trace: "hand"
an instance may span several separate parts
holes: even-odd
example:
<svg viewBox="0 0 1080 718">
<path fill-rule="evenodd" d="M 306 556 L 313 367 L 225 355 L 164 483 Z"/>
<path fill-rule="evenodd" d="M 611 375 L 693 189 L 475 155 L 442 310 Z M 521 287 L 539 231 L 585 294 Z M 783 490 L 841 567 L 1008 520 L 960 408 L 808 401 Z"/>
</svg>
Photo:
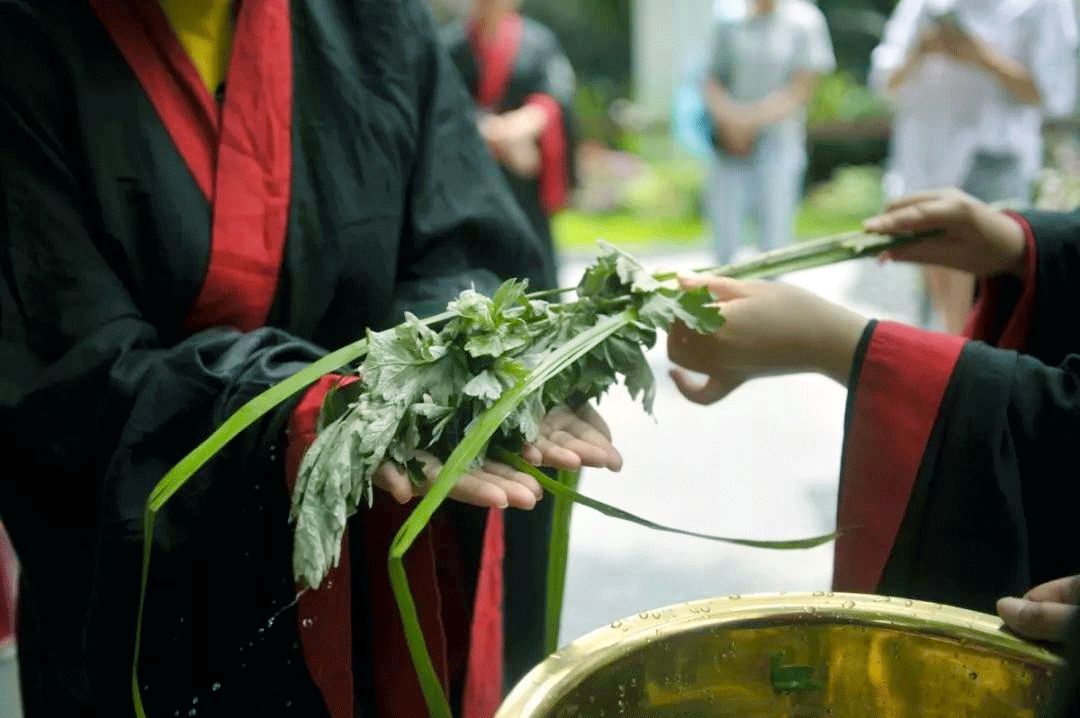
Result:
<svg viewBox="0 0 1080 718">
<path fill-rule="evenodd" d="M 934 23 L 923 30 L 919 37 L 915 47 L 913 55 L 917 57 L 924 56 L 930 54 L 946 54 L 948 50 L 944 31 L 944 27 L 940 24 Z"/>
<path fill-rule="evenodd" d="M 942 237 L 923 240 L 885 254 L 882 258 L 938 265 L 966 271 L 981 277 L 1008 273 L 1022 278 L 1025 266 L 1026 242 L 1022 227 L 1010 217 L 994 210 L 986 204 L 956 189 L 944 189 L 914 194 L 891 203 L 885 213 L 865 221 L 866 231 L 891 235 L 936 230 L 944 230 Z"/>
<path fill-rule="evenodd" d="M 956 24 L 947 23 L 940 26 L 939 38 L 944 48 L 945 54 L 960 62 L 978 67 L 986 65 L 988 49 L 979 39 L 969 34 Z"/>
<path fill-rule="evenodd" d="M 723 149 L 729 154 L 735 157 L 742 158 L 749 156 L 753 149 L 759 130 L 756 124 L 742 120 L 727 120 L 716 123 L 715 130 L 719 141 Z"/>
<path fill-rule="evenodd" d="M 707 375 L 705 384 L 697 384 L 682 371 L 674 370 L 671 375 L 681 393 L 692 402 L 706 404 L 718 401 L 751 377 L 810 371 L 823 373 L 846 384 L 857 345 L 868 322 L 866 318 L 798 288 L 775 282 L 746 282 L 723 278 L 690 277 L 679 279 L 684 288 L 706 286 L 716 298 L 726 321 L 723 327 L 710 335 L 701 335 L 676 322 L 668 336 L 668 358 L 683 368 Z"/>
<path fill-rule="evenodd" d="M 1059 579 L 1039 585 L 1027 592 L 1023 598 L 1006 597 L 997 602 L 997 612 L 1007 626 L 1018 634 L 1030 639 L 1063 642 L 1070 621 L 1076 620 L 1079 612 L 1076 604 L 1080 601 L 1080 575 Z"/>
<path fill-rule="evenodd" d="M 521 455 L 530 463 L 562 469 L 575 470 L 585 466 L 599 467 L 617 471 L 622 468 L 622 457 L 612 444 L 610 431 L 603 419 L 591 406 L 586 405 L 575 411 L 559 406 L 548 413 L 542 424 L 540 437 L 535 444 L 524 447 Z M 535 478 L 499 462 L 488 461 L 481 467 L 463 475 L 448 495 L 455 500 L 482 507 L 532 509 L 544 494 Z M 399 503 L 406 503 L 415 497 L 425 494 L 442 466 L 437 458 L 425 452 L 418 452 L 417 457 L 423 462 L 429 483 L 417 487 L 402 470 L 391 462 L 383 464 L 374 477 L 375 485 L 391 494 Z"/>
<path fill-rule="evenodd" d="M 538 139 L 547 121 L 546 115 L 538 108 L 527 105 L 521 108 L 500 115 L 490 114 L 481 119 L 478 128 L 492 153 L 501 164 L 515 174 L 525 178 L 535 177 L 539 173 L 541 162 L 538 144 Z"/>
</svg>

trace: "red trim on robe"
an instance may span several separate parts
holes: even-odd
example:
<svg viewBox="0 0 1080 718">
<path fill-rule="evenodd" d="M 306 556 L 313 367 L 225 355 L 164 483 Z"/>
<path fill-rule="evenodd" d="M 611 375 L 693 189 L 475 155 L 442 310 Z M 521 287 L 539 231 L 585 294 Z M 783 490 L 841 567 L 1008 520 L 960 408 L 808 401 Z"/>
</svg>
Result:
<svg viewBox="0 0 1080 718">
<path fill-rule="evenodd" d="M 199 187 L 213 208 L 209 263 L 203 285 L 184 322 L 189 332 L 216 326 L 231 326 L 247 332 L 264 325 L 275 295 L 286 237 L 291 185 L 292 62 L 290 18 L 288 0 L 245 0 L 238 15 L 227 78 L 228 91 L 220 111 L 179 42 L 159 5 L 152 0 L 91 0 L 95 11 L 139 81 Z"/>
<path fill-rule="evenodd" d="M 146 0 L 90 0 L 91 6 L 141 85 L 201 191 L 209 199 L 213 197 L 219 111 L 193 64 L 176 38 L 166 17 L 157 3 Z"/>
<path fill-rule="evenodd" d="M 561 105 L 552 97 L 544 93 L 535 93 L 526 98 L 526 104 L 538 107 L 546 114 L 546 124 L 539 138 L 539 149 L 541 157 L 539 180 L 539 194 L 542 207 L 548 215 L 552 215 L 567 204 L 569 185 L 568 151 L 566 135 Z"/>
<path fill-rule="evenodd" d="M 298 600 L 297 615 L 302 651 L 312 679 L 322 694 L 332 718 L 351 718 L 353 713 L 351 574 L 348 533 L 346 528 L 339 565 L 331 570 L 319 589 L 306 591 Z M 295 408 L 290 418 L 286 457 L 286 475 L 290 494 L 294 486 L 298 470 L 304 454 L 315 438 L 317 421 L 324 398 L 329 390 L 340 382 L 343 386 L 355 381 L 355 377 L 343 378 L 328 374 L 309 388 Z"/>
<path fill-rule="evenodd" d="M 0 524 L 0 650 L 7 648 L 14 642 L 16 627 L 17 565 L 13 548 L 2 524 Z"/>
<path fill-rule="evenodd" d="M 967 337 L 988 343 L 1000 348 L 1022 351 L 1027 347 L 1027 340 L 1034 310 L 1037 279 L 1037 247 L 1032 229 L 1026 218 L 1011 212 L 1007 212 L 1024 230 L 1026 246 L 1023 289 L 1004 326 L 997 326 L 998 319 L 1003 315 L 1000 279 L 982 280 L 980 297 L 969 318 L 963 334 Z"/>
<path fill-rule="evenodd" d="M 855 396 L 842 477 L 837 526 L 840 533 L 835 548 L 833 588 L 842 591 L 872 593 L 877 589 L 903 520 L 931 432 L 939 413 L 941 401 L 966 340 L 960 337 L 930 332 L 899 324 L 884 321 L 876 326 L 862 365 Z"/>
<path fill-rule="evenodd" d="M 506 92 L 523 33 L 524 21 L 518 13 L 509 13 L 502 18 L 492 36 L 486 38 L 481 36 L 479 23 L 474 19 L 469 20 L 465 30 L 477 61 L 479 76 L 475 98 L 479 105 L 489 111 L 495 111 Z"/>
<path fill-rule="evenodd" d="M 502 511 L 493 509 L 489 513 L 484 535 L 482 561 L 477 581 L 476 596 L 473 612 L 467 673 L 464 697 L 464 718 L 491 718 L 501 704 L 503 676 L 503 582 L 502 569 L 504 557 L 504 516 Z"/>
</svg>

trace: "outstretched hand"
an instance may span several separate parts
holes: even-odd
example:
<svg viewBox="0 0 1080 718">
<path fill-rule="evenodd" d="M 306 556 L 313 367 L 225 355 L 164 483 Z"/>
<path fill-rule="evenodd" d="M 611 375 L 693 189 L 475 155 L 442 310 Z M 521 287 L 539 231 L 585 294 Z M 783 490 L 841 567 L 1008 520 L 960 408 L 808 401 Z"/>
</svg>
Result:
<svg viewBox="0 0 1080 718">
<path fill-rule="evenodd" d="M 684 277 L 679 280 L 683 288 L 708 287 L 725 318 L 724 326 L 710 334 L 698 334 L 679 322 L 672 326 L 668 336 L 668 356 L 678 367 L 670 373 L 680 392 L 692 402 L 707 404 L 718 401 L 750 378 L 770 375 L 803 372 L 821 372 L 845 384 L 856 348 L 868 319 L 799 288 L 778 282 L 746 281 L 713 277 Z M 683 369 L 706 375 L 704 383 L 695 382 Z"/>
<path fill-rule="evenodd" d="M 587 466 L 620 470 L 622 466 L 622 457 L 612 444 L 610 431 L 602 417 L 588 404 L 575 411 L 565 407 L 555 407 L 543 420 L 540 436 L 536 443 L 523 448 L 522 455 L 525 460 L 535 465 L 572 470 Z M 487 461 L 482 466 L 462 475 L 448 496 L 454 500 L 485 508 L 504 508 L 532 509 L 543 496 L 542 488 L 533 477 L 498 461 Z M 374 484 L 403 504 L 427 492 L 443 465 L 436 457 L 426 452 L 418 452 L 416 458 L 423 462 L 427 483 L 416 485 L 400 467 L 390 462 L 384 463 L 374 475 Z"/>
</svg>

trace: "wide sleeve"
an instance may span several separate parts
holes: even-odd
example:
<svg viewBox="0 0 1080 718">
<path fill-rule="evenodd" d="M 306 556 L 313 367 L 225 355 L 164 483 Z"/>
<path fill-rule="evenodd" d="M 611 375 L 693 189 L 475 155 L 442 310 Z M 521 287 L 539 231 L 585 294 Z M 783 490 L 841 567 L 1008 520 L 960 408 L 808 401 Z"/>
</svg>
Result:
<svg viewBox="0 0 1080 718">
<path fill-rule="evenodd" d="M 1069 357 L 1059 366 L 1046 365 L 1029 355 L 883 322 L 869 329 L 853 373 L 841 482 L 834 585 L 840 590 L 886 593 L 992 611 L 997 597 L 1017 594 L 1044 580 L 1076 572 L 1080 559 L 1071 550 L 1069 506 L 1062 499 L 1060 479 L 1075 468 L 1075 437 L 1080 428 L 1080 357 Z"/>
<path fill-rule="evenodd" d="M 539 181 L 539 193 L 542 206 L 549 215 L 566 206 L 574 182 L 575 170 L 573 156 L 575 133 L 573 118 L 573 101 L 576 84 L 574 70 L 554 34 L 545 28 L 540 49 L 542 67 L 539 84 L 526 99 L 526 104 L 534 105 L 543 111 L 547 120 L 538 142 L 541 158 Z"/>
<path fill-rule="evenodd" d="M 406 225 L 403 232 L 395 298 L 395 315 L 406 309 L 422 316 L 443 311 L 447 301 L 472 285 L 480 291 L 492 291 L 504 278 L 524 278 L 538 286 L 546 273 L 540 242 L 513 196 L 504 177 L 480 137 L 474 121 L 473 106 L 461 78 L 438 39 L 432 18 L 422 2 L 409 2 L 408 10 L 418 54 L 413 65 L 423 71 L 418 87 L 419 139 L 408 188 Z"/>
<path fill-rule="evenodd" d="M 1059 364 L 1070 354 L 1080 352 L 1080 328 L 1071 318 L 1071 308 L 1080 305 L 1080 287 L 1074 279 L 1080 275 L 1080 213 L 1030 212 L 1012 215 L 1024 230 L 1026 245 L 1025 269 L 1022 278 L 996 277 L 981 282 L 979 297 L 965 330 L 967 336 L 999 347 L 1021 351 L 1051 365 Z"/>
<path fill-rule="evenodd" d="M 118 267 L 117 248 L 95 220 L 95 193 L 80 153 L 71 99 L 75 94 L 52 41 L 25 15 L 5 11 L 0 66 L 34 68 L 34 72 L 0 72 L 0 352 L 4 369 L 0 387 L 0 442 L 6 465 L 21 469 L 4 475 L 17 512 L 8 523 L 29 575 L 48 602 L 64 582 L 65 565 L 41 560 L 50 543 L 85 539 L 64 516 L 78 513 L 78 525 L 93 525 L 97 538 L 85 648 L 95 702 L 104 715 L 131 715 L 130 672 L 140 571 L 144 505 L 150 491 L 167 470 L 248 399 L 320 355 L 320 349 L 272 328 L 243 333 L 221 327 L 171 342 L 145 317 Z M 272 612 L 271 600 L 284 607 L 292 599 L 286 489 L 277 445 L 291 406 L 269 414 L 201 472 L 159 517 L 144 639 L 143 676 L 154 688 L 148 699 L 156 714 L 170 714 L 234 661 L 238 646 L 251 642 Z M 269 656 L 289 655 L 297 633 L 283 625 L 263 639 L 277 645 L 252 658 L 249 679 L 238 675 L 227 694 L 257 696 L 251 712 L 270 710 L 292 680 L 256 689 L 252 681 L 267 674 Z M 320 716 L 318 699 L 297 694 L 289 699 Z M 274 666 L 273 675 L 304 670 L 300 661 L 293 669 Z"/>
</svg>

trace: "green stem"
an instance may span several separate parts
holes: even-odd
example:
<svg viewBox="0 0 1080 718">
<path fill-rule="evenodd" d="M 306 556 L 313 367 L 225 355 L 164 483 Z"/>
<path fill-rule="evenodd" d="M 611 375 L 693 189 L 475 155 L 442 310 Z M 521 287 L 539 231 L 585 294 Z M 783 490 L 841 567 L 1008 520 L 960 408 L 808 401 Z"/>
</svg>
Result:
<svg viewBox="0 0 1080 718">
<path fill-rule="evenodd" d="M 555 495 L 554 502 L 553 515 L 547 565 L 547 584 L 545 610 L 545 652 L 549 654 L 557 650 L 565 590 L 566 567 L 569 549 L 570 524 L 573 502 L 566 497 Z M 574 471 L 559 471 L 555 480 L 561 485 L 572 489 L 576 488 L 580 474 Z"/>
<path fill-rule="evenodd" d="M 431 718 L 452 718 L 451 710 L 428 651 L 404 567 L 404 556 L 462 475 L 472 467 L 502 423 L 528 395 L 541 389 L 545 383 L 632 321 L 633 315 L 628 311 L 605 319 L 550 354 L 525 377 L 505 392 L 496 403 L 477 418 L 448 458 L 426 494 L 399 530 L 391 546 L 388 563 L 391 584 L 401 615 L 407 643 Z"/>
<path fill-rule="evenodd" d="M 551 494 L 585 506 L 613 518 L 658 531 L 735 545 L 773 550 L 790 550 L 807 549 L 819 546 L 833 540 L 838 536 L 836 532 L 803 539 L 775 541 L 725 537 L 674 528 L 645 519 L 597 500 L 578 493 L 571 488 L 553 480 L 511 452 L 500 449 L 495 452 L 496 458 L 516 469 L 532 476 Z"/>
</svg>

